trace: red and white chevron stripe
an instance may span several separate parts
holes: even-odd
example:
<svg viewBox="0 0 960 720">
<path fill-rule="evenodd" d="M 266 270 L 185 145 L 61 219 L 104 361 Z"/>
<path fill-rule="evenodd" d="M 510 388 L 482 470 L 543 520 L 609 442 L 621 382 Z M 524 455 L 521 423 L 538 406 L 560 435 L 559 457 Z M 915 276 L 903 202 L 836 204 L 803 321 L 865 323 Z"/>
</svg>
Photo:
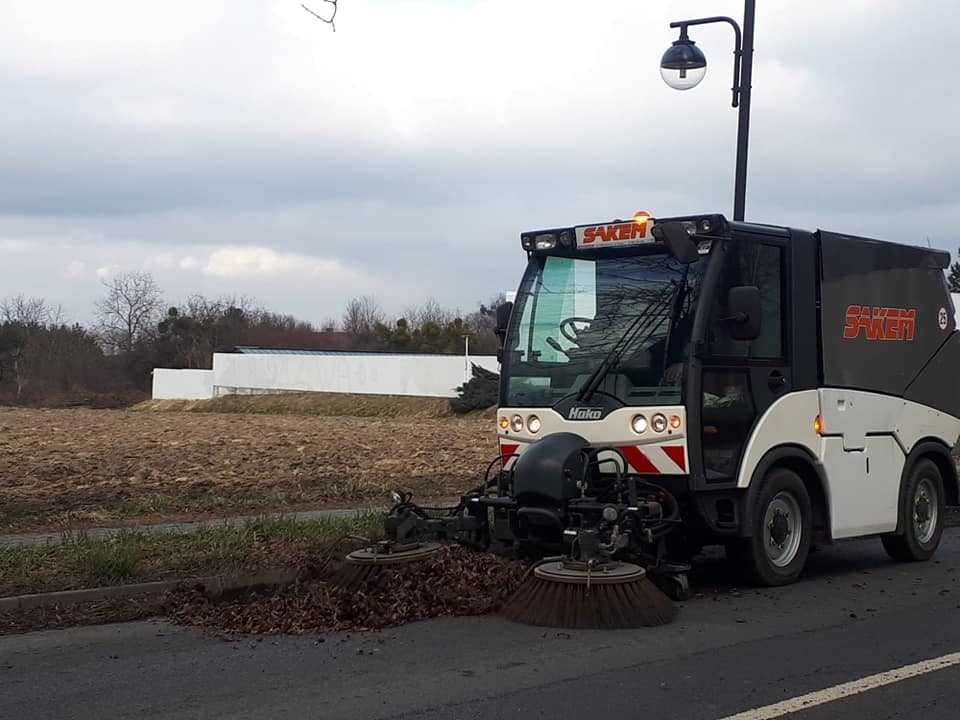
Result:
<svg viewBox="0 0 960 720">
<path fill-rule="evenodd" d="M 686 446 L 682 443 L 673 445 L 619 446 L 617 448 L 627 460 L 633 473 L 648 475 L 673 474 L 685 474 L 687 470 Z M 510 466 L 516 459 L 516 455 L 523 450 L 520 443 L 509 443 L 500 441 L 500 452 L 504 467 Z"/>
<path fill-rule="evenodd" d="M 684 445 L 648 445 L 646 446 L 619 446 L 617 449 L 624 454 L 634 473 L 651 475 L 666 474 L 682 474 L 687 472 L 686 449 Z"/>
</svg>

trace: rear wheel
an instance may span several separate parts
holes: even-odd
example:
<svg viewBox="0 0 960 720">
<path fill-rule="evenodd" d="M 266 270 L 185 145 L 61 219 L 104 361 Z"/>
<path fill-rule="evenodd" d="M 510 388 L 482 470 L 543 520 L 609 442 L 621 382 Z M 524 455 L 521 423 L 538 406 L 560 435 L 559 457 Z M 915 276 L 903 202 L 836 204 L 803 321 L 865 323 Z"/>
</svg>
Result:
<svg viewBox="0 0 960 720">
<path fill-rule="evenodd" d="M 785 468 L 775 468 L 764 477 L 752 510 L 753 536 L 738 543 L 735 553 L 748 579 L 757 584 L 769 586 L 785 585 L 795 581 L 804 567 L 810 546 L 812 530 L 812 513 L 811 502 L 805 486 L 797 474 Z"/>
<path fill-rule="evenodd" d="M 944 507 L 942 475 L 935 463 L 927 459 L 921 459 L 915 463 L 904 488 L 902 504 L 899 511 L 901 534 L 882 536 L 882 542 L 885 550 L 893 559 L 903 562 L 924 561 L 930 559 L 939 545 L 944 527 Z"/>
</svg>

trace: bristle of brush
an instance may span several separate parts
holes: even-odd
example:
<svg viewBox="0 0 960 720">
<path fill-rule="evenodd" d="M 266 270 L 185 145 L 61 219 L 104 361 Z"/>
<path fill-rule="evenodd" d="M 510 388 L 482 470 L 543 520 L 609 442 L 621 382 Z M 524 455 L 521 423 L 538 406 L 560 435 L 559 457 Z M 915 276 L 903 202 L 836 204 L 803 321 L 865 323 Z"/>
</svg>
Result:
<svg viewBox="0 0 960 720">
<path fill-rule="evenodd" d="M 677 609 L 673 602 L 647 578 L 619 584 L 595 584 L 591 585 L 553 582 L 530 575 L 521 584 L 513 596 L 506 601 L 501 609 L 501 614 L 511 620 L 537 626 L 578 629 L 613 629 L 657 626 L 668 624 L 676 617 Z"/>
</svg>

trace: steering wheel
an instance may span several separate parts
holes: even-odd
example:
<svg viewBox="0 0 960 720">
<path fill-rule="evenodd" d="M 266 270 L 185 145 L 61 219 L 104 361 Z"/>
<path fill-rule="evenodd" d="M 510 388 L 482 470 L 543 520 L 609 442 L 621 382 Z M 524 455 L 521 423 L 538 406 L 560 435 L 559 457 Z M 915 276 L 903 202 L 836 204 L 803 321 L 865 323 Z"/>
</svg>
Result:
<svg viewBox="0 0 960 720">
<path fill-rule="evenodd" d="M 589 325 L 594 321 L 590 318 L 574 316 L 564 319 L 559 326 L 559 330 L 562 336 L 574 344 L 579 344 L 577 335 L 579 331 L 575 324 L 582 324 Z"/>
</svg>

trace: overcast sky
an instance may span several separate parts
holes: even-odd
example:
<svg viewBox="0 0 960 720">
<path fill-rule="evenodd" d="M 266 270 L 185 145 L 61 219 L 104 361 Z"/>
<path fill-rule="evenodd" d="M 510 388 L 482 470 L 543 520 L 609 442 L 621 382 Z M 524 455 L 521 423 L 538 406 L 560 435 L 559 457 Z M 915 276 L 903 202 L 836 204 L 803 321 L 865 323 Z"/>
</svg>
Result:
<svg viewBox="0 0 960 720">
<path fill-rule="evenodd" d="M 658 72 L 659 57 L 676 36 L 669 20 L 716 14 L 742 15 L 740 0 L 579 0 L 341 0 L 335 33 L 303 12 L 297 0 L 191 0 L 145 3 L 122 0 L 0 0 L 0 297 L 23 293 L 62 303 L 70 319 L 89 321 L 103 276 L 127 270 L 149 270 L 173 302 L 192 292 L 250 295 L 272 309 L 317 321 L 337 315 L 350 295 L 373 294 L 392 312 L 430 296 L 463 310 L 517 283 L 524 264 L 519 231 L 627 216 L 642 208 L 657 216 L 719 211 L 731 214 L 736 113 L 729 105 L 732 35 L 724 25 L 691 32 L 709 59 L 708 75 L 699 88 L 681 94 L 664 86 Z M 960 22 L 956 0 L 759 0 L 747 219 L 840 231 L 956 249 L 960 234 L 960 98 L 955 44 Z"/>
</svg>

